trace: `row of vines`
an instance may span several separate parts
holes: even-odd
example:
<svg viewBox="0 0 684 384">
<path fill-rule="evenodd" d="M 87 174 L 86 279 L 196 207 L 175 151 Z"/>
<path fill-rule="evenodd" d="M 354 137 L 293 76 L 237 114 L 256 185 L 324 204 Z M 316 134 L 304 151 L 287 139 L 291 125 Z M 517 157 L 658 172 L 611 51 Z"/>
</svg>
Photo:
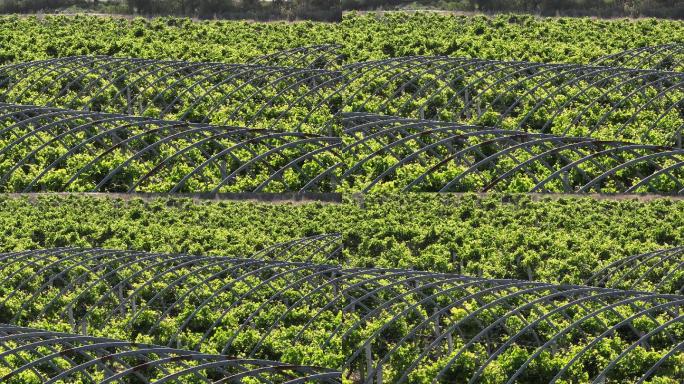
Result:
<svg viewBox="0 0 684 384">
<path fill-rule="evenodd" d="M 681 382 L 680 315 L 684 250 L 667 246 L 679 242 L 682 204 L 666 199 L 640 202 L 570 198 L 537 202 L 522 196 L 455 197 L 424 194 L 398 197 L 368 196 L 362 201 L 333 204 L 196 203 L 189 200 L 128 201 L 86 197 L 4 198 L 2 225 L 16 242 L 2 248 L 49 248 L 41 251 L 17 251 L 0 254 L 0 323 L 11 324 L 0 327 L 0 376 L 8 383 L 42 383 L 52 379 L 67 382 L 288 382 L 541 382 Z M 211 256 L 125 251 L 114 248 L 138 248 L 217 255 Z M 340 232 L 282 241 L 327 230 Z M 71 248 L 64 245 L 105 246 L 109 249 Z M 636 249 L 655 251 L 637 255 Z"/>
<path fill-rule="evenodd" d="M 308 261 L 309 253 L 273 251 L 258 253 L 246 259 L 144 253 L 125 251 L 66 248 L 3 254 L 1 322 L 101 337 L 116 335 L 119 339 L 210 354 L 273 361 L 292 365 L 323 366 L 341 370 L 344 381 L 373 383 L 388 382 L 643 382 L 674 383 L 684 379 L 681 324 L 681 296 L 638 291 L 571 285 L 553 285 L 531 281 L 486 279 L 399 269 L 347 269 Z M 40 382 L 35 372 L 23 368 L 5 371 L 9 382 Z M 602 270 L 604 280 L 621 279 L 616 270 Z M 292 254 L 307 261 L 298 262 L 281 260 Z M 677 262 L 682 263 L 681 250 L 671 251 Z M 74 367 L 60 376 L 73 371 L 80 375 L 82 367 L 72 363 Z M 676 291 L 682 291 L 682 274 L 678 274 Z M 9 353 L 16 355 L 18 347 L 9 345 Z M 302 248 L 312 247 L 310 238 Z M 299 247 L 290 243 L 279 248 Z M 330 246 L 326 238 L 322 247 Z"/>
<path fill-rule="evenodd" d="M 600 65 L 547 64 L 422 56 L 343 64 L 340 45 L 307 46 L 255 58 L 248 64 L 202 63 L 82 56 L 23 63 L 0 68 L 2 154 L 0 188 L 9 192 L 54 191 L 148 192 L 328 192 L 457 191 L 649 193 L 684 194 L 684 152 L 680 149 L 684 116 L 684 74 L 660 68 L 666 62 L 675 67 L 683 46 L 671 45 L 623 52 L 599 60 Z"/>
</svg>

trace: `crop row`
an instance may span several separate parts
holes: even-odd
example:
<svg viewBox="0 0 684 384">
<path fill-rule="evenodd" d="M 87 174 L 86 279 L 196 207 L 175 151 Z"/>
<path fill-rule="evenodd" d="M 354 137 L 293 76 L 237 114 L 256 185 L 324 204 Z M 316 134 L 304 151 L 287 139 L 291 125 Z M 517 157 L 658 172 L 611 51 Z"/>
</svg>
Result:
<svg viewBox="0 0 684 384">
<path fill-rule="evenodd" d="M 657 46 L 648 46 L 630 49 L 602 57 L 593 61 L 593 65 L 612 66 L 641 69 L 648 69 L 677 72 L 684 72 L 684 44 L 671 43 Z"/>
<path fill-rule="evenodd" d="M 141 191 L 174 192 L 222 190 L 283 192 L 312 189 L 331 189 L 330 178 L 325 170 L 340 162 L 335 149 L 340 146 L 339 139 L 307 134 L 229 127 L 221 127 L 172 121 L 163 121 L 147 118 L 11 105 L 2 105 L 2 116 L 5 126 L 0 133 L 2 145 L 2 183 L 7 191 L 37 190 L 98 191 Z"/>
<path fill-rule="evenodd" d="M 368 15 L 348 14 L 341 23 L 248 23 L 236 21 L 197 21 L 173 18 L 138 19 L 105 18 L 93 16 L 53 16 L 29 17 L 3 16 L 0 20 L 0 38 L 4 47 L 0 62 L 8 63 L 77 55 L 111 55 L 125 57 L 206 61 L 245 62 L 257 56 L 297 46 L 330 43 L 341 44 L 347 63 L 403 56 L 424 55 L 433 56 L 476 57 L 495 60 L 522 60 L 538 62 L 567 62 L 585 64 L 604 55 L 613 54 L 626 49 L 684 41 L 681 21 L 649 19 L 629 20 L 601 20 L 585 18 L 542 18 L 529 15 L 501 15 L 493 17 L 394 12 Z"/>
<path fill-rule="evenodd" d="M 182 255 L 173 255 L 94 249 L 58 249 L 5 254 L 0 272 L 3 322 L 101 336 L 247 358 L 278 360 L 285 363 L 324 366 L 342 370 L 345 378 L 357 382 L 549 382 L 680 382 L 683 378 L 682 296 L 569 285 L 560 286 L 529 281 L 484 279 L 406 270 L 350 269 L 318 264 Z"/>
<path fill-rule="evenodd" d="M 676 247 L 642 254 L 625 257 L 607 265 L 595 272 L 593 276 L 586 281 L 588 285 L 627 289 L 674 294 L 684 294 L 684 247 Z"/>
<path fill-rule="evenodd" d="M 69 383 L 174 383 L 278 383 L 286 384 L 307 383 L 340 383 L 340 373 L 320 368 L 299 366 L 255 359 L 239 359 L 204 353 L 83 335 L 55 332 L 0 324 L 0 381 L 9 384 L 38 384 L 50 382 Z"/>
<path fill-rule="evenodd" d="M 680 245 L 684 242 L 684 202 L 667 198 L 629 199 L 596 199 L 592 197 L 539 197 L 499 194 L 483 196 L 422 193 L 392 195 L 365 195 L 357 201 L 348 196 L 342 204 L 275 204 L 223 201 L 195 201 L 183 198 L 109 198 L 72 195 L 66 196 L 0 197 L 0 250 L 7 251 L 70 246 L 144 250 L 171 253 L 250 255 L 273 244 L 322 232 L 341 232 L 344 246 L 343 259 L 346 267 L 366 267 L 406 268 L 498 278 L 530 279 L 559 283 L 583 284 L 600 268 L 632 255 Z"/>
<path fill-rule="evenodd" d="M 310 66 L 320 60 L 323 67 L 334 61 L 306 54 L 302 60 L 295 49 L 281 53 L 304 67 L 272 66 L 287 63 L 277 55 L 254 60 L 262 64 L 205 63 L 98 57 L 71 57 L 15 64 L 0 68 L 0 100 L 6 102 L 139 115 L 185 121 L 328 134 L 335 129 L 333 117 L 342 112 L 364 112 L 499 127 L 505 129 L 562 135 L 587 136 L 607 140 L 619 139 L 658 145 L 681 145 L 681 131 L 684 121 L 681 112 L 684 101 L 684 73 L 572 64 L 548 64 L 421 56 L 362 62 L 324 69 Z M 301 48 L 328 55 L 334 46 Z"/>
<path fill-rule="evenodd" d="M 307 191 L 319 192 L 438 191 L 587 192 L 684 194 L 684 150 L 665 147 L 516 131 L 433 121 L 399 118 L 363 113 L 342 113 L 338 121 L 342 132 L 334 137 L 292 132 L 218 126 L 109 114 L 5 104 L 0 104 L 0 155 L 0 189 L 9 192 L 54 191 L 151 192 L 274 192 Z"/>
</svg>

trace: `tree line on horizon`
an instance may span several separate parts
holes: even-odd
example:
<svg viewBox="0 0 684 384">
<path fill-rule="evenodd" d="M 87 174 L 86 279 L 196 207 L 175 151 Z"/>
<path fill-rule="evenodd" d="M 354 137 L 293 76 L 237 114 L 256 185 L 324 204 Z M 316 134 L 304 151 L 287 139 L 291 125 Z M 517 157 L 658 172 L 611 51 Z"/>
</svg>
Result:
<svg viewBox="0 0 684 384">
<path fill-rule="evenodd" d="M 333 21 L 341 19 L 342 11 L 365 10 L 424 9 L 489 13 L 527 13 L 545 16 L 645 17 L 654 17 L 684 19 L 684 1 L 679 0 L 472 0 L 0 0 L 0 13 L 26 13 L 59 11 L 71 8 L 100 11 L 106 13 L 119 13 L 149 16 L 164 15 L 237 19 L 244 18 L 267 19 L 308 19 Z"/>
<path fill-rule="evenodd" d="M 489 13 L 529 13 L 547 16 L 586 16 L 609 17 L 643 17 L 684 18 L 684 1 L 679 0 L 538 0 L 341 0 L 341 6 L 343 10 L 357 10 L 407 8 L 428 8 L 444 10 Z"/>
<path fill-rule="evenodd" d="M 98 11 L 105 13 L 118 13 L 151 16 L 165 15 L 174 16 L 187 16 L 203 18 L 218 18 L 239 19 L 243 18 L 266 19 L 309 19 L 334 21 L 341 19 L 340 0 L 0 0 L 0 13 L 26 13 L 64 11 L 69 9 Z"/>
</svg>

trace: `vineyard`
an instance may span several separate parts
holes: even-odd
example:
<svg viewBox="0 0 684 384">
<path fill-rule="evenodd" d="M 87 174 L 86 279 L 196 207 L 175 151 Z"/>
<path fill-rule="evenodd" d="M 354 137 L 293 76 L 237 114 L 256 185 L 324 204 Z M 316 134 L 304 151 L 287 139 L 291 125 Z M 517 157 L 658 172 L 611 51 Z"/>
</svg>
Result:
<svg viewBox="0 0 684 384">
<path fill-rule="evenodd" d="M 0 41 L 6 42 L 0 67 L 0 329 L 0 383 L 58 383 L 678 383 L 684 381 L 684 199 L 684 28 L 681 22 L 654 20 L 541 19 L 528 16 L 466 17 L 412 14 L 348 16 L 339 24 L 295 23 L 198 22 L 180 19 L 122 20 L 94 17 L 0 18 Z M 249 198 L 275 196 L 338 196 L 330 202 L 287 202 L 223 201 L 226 193 Z M 49 41 L 44 50 L 25 50 L 30 39 L 36 47 Z M 133 35 L 110 40 L 123 28 Z M 208 197 L 212 200 L 185 199 L 182 194 Z M 492 38 L 497 30 L 509 38 Z"/>
<path fill-rule="evenodd" d="M 9 65 L 0 69 L 2 109 L 2 185 L 7 192 L 54 191 L 141 192 L 363 192 L 426 191 L 579 192 L 684 194 L 682 139 L 683 78 L 680 72 L 587 65 L 547 64 L 418 56 L 339 65 L 337 47 L 324 45 L 286 51 L 258 58 L 249 64 L 199 63 L 101 57 L 73 57 Z M 662 64 L 661 50 L 673 51 L 667 58 L 676 56 L 679 51 L 668 45 L 645 56 Z M 604 60 L 623 61 L 628 52 Z"/>
</svg>

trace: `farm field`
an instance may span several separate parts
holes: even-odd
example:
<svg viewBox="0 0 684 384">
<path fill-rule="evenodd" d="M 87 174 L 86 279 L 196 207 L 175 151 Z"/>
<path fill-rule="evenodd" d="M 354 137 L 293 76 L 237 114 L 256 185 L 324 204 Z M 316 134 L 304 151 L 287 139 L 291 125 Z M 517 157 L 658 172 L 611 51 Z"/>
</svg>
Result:
<svg viewBox="0 0 684 384">
<path fill-rule="evenodd" d="M 14 383 L 585 383 L 679 383 L 684 381 L 684 151 L 684 23 L 657 19 L 621 20 L 390 13 L 347 15 L 341 23 L 266 23 L 165 18 L 132 20 L 87 16 L 0 16 L 0 382 Z M 278 196 L 333 196 L 329 201 L 281 201 Z M 243 200 L 220 200 L 225 193 L 241 195 Z"/>
</svg>

